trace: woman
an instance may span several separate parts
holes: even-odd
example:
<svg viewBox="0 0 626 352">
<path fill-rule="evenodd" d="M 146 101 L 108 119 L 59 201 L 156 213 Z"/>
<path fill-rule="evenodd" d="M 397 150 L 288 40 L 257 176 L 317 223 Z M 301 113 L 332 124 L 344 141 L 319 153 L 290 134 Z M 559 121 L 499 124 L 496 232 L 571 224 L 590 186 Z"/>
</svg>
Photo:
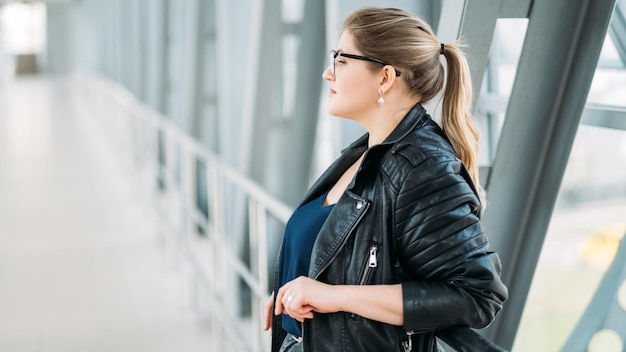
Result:
<svg viewBox="0 0 626 352">
<path fill-rule="evenodd" d="M 328 112 L 333 115 L 355 120 L 365 127 L 368 133 L 350 145 L 309 190 L 287 225 L 278 263 L 275 290 L 266 307 L 266 329 L 273 328 L 272 351 L 438 351 L 437 336 L 454 343 L 454 327 L 484 328 L 492 321 L 507 297 L 507 290 L 499 278 L 499 258 L 488 250 L 488 243 L 479 223 L 482 206 L 477 163 L 478 132 L 470 116 L 471 84 L 467 62 L 457 44 L 441 44 L 426 23 L 416 16 L 398 9 L 367 7 L 348 15 L 336 50 L 331 51 L 331 63 L 322 76 L 330 83 Z M 421 104 L 433 99 L 444 87 L 441 128 L 427 115 Z M 440 55 L 445 57 L 448 77 L 446 82 Z"/>
</svg>

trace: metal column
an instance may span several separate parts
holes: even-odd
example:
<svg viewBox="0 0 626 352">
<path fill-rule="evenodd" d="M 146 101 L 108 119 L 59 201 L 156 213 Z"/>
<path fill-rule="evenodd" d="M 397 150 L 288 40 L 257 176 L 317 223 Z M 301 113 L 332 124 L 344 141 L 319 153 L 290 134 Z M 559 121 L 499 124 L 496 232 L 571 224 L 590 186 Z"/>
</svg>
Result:
<svg viewBox="0 0 626 352">
<path fill-rule="evenodd" d="M 304 17 L 300 25 L 300 46 L 298 56 L 296 92 L 294 106 L 289 119 L 291 133 L 287 133 L 287 148 L 282 148 L 281 160 L 287 161 L 282 167 L 293 171 L 284 180 L 284 192 L 280 195 L 287 204 L 296 204 L 309 186 L 310 171 L 312 166 L 320 101 L 322 81 L 321 75 L 325 64 L 326 53 L 325 36 L 325 7 L 323 1 L 311 0 L 305 2 Z"/>
<path fill-rule="evenodd" d="M 518 74 L 512 90 L 506 118 L 493 166 L 488 193 L 488 205 L 484 219 L 485 230 L 489 234 L 493 249 L 500 253 L 503 263 L 503 278 L 512 294 L 504 309 L 487 334 L 505 348 L 511 348 L 518 326 L 568 158 L 579 123 L 614 4 L 614 0 L 543 0 L 533 2 L 524 46 L 518 68 Z"/>
<path fill-rule="evenodd" d="M 161 113 L 165 113 L 167 107 L 166 102 L 166 81 L 168 64 L 167 51 L 168 53 L 169 39 L 167 34 L 168 22 L 168 0 L 144 0 L 145 4 L 146 17 L 144 45 L 146 51 L 145 60 L 142 65 L 145 65 L 145 76 L 143 77 L 144 95 L 145 101 L 153 108 Z"/>
<path fill-rule="evenodd" d="M 290 204 L 294 204 L 308 187 L 315 132 L 317 124 L 319 102 L 322 82 L 321 73 L 325 62 L 324 15 L 324 2 L 315 0 L 304 0 L 304 9 L 306 14 L 299 23 L 285 23 L 282 17 L 282 2 L 277 0 L 267 0 L 262 2 L 262 16 L 257 25 L 259 36 L 255 52 L 251 53 L 258 61 L 253 71 L 254 76 L 250 81 L 254 86 L 249 91 L 247 96 L 244 126 L 250 124 L 249 136 L 244 136 L 242 142 L 246 143 L 242 160 L 244 168 L 250 177 Z M 286 41 L 295 39 L 298 52 L 295 62 L 283 62 Z M 287 82 L 296 82 L 295 103 L 284 102 Z M 284 69 L 289 64 L 295 64 L 295 77 L 290 77 Z M 294 109 L 285 108 L 294 105 Z"/>
</svg>

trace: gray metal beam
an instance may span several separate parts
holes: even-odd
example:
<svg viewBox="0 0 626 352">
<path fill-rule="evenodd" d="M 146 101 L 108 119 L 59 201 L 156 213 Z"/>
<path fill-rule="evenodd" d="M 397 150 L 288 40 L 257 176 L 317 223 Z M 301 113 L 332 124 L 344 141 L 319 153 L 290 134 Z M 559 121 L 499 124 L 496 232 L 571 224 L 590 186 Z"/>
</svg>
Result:
<svg viewBox="0 0 626 352">
<path fill-rule="evenodd" d="M 626 1 L 622 0 L 623 1 L 618 1 L 610 24 L 609 32 L 621 59 L 623 65 L 626 65 Z"/>
<path fill-rule="evenodd" d="M 499 18 L 528 18 L 530 11 L 532 0 L 502 0 L 499 13 Z"/>
<path fill-rule="evenodd" d="M 484 76 L 488 66 L 489 55 L 493 40 L 494 33 L 501 6 L 506 0 L 491 1 L 487 0 L 475 1 L 453 0 L 444 0 L 441 15 L 441 19 L 437 32 L 438 36 L 443 43 L 462 38 L 468 46 L 465 50 L 473 79 L 474 99 L 474 108 L 479 97 Z M 477 122 L 483 132 L 483 137 L 481 141 L 481 152 L 479 156 L 481 164 L 490 164 L 495 147 L 493 141 L 497 140 L 494 119 L 489 116 L 476 115 Z M 488 179 L 488 171 L 480 173 L 486 177 L 481 176 L 481 184 L 486 187 Z M 438 120 L 440 111 L 435 110 L 433 114 Z"/>
<path fill-rule="evenodd" d="M 144 0 L 144 10 L 146 14 L 145 35 L 144 39 L 146 51 L 144 66 L 145 70 L 144 82 L 145 100 L 152 108 L 164 114 L 166 110 L 165 83 L 167 75 L 168 61 L 167 57 L 169 42 L 167 35 L 168 21 L 168 0 Z"/>
<path fill-rule="evenodd" d="M 313 156 L 315 134 L 319 112 L 319 101 L 322 81 L 321 74 L 326 61 L 324 27 L 325 3 L 317 0 L 307 0 L 302 3 L 306 15 L 287 21 L 283 16 L 284 11 L 279 0 L 267 0 L 262 2 L 263 9 L 258 31 L 258 47 L 252 40 L 256 51 L 250 54 L 258 60 L 252 72 L 254 76 L 250 81 L 254 86 L 254 91 L 249 92 L 246 110 L 244 124 L 252 127 L 248 136 L 244 136 L 243 142 L 248 143 L 245 147 L 243 161 L 251 178 L 291 205 L 294 205 L 309 185 L 309 179 Z M 291 92 L 295 92 L 293 101 L 288 101 Z M 288 54 L 289 62 L 283 62 Z M 295 86 L 294 90 L 288 89 Z"/>
<path fill-rule="evenodd" d="M 200 10 L 200 2 L 203 0 L 187 0 L 182 1 L 183 11 L 179 20 L 183 20 L 178 29 L 182 32 L 177 33 L 177 40 L 182 41 L 183 53 L 171 53 L 183 57 L 179 63 L 178 72 L 182 77 L 181 83 L 182 88 L 182 92 L 178 92 L 181 103 L 181 118 L 185 131 L 198 140 L 201 132 L 196 130 L 197 127 L 196 122 L 197 117 L 195 109 L 198 103 L 196 94 L 199 87 L 197 82 L 202 80 L 198 75 L 198 69 L 202 66 L 197 62 L 203 58 L 198 44 L 200 33 L 200 25 L 199 24 L 202 20 Z"/>
<path fill-rule="evenodd" d="M 621 107 L 594 105 L 587 105 L 583 114 L 581 123 L 592 126 L 615 129 L 626 131 L 626 108 Z"/>
<path fill-rule="evenodd" d="M 76 9 L 76 5 L 56 3 L 48 3 L 46 13 L 46 42 L 55 44 L 46 46 L 43 65 L 46 72 L 54 74 L 66 74 L 71 72 L 76 63 L 76 50 L 78 35 L 75 30 L 77 20 Z"/>
<path fill-rule="evenodd" d="M 597 332 L 604 330 L 611 331 L 618 335 L 622 342 L 626 339 L 626 313 L 624 304 L 620 304 L 620 299 L 619 294 L 620 288 L 626 281 L 626 237 L 623 237 L 620 241 L 617 252 L 611 264 L 605 273 L 590 303 L 574 329 L 561 349 L 561 352 L 583 352 L 588 351 L 588 347 Z"/>
<path fill-rule="evenodd" d="M 511 293 L 509 301 L 486 335 L 509 350 L 513 343 L 560 185 L 588 93 L 614 4 L 614 0 L 536 0 L 533 4 L 530 14 L 528 29 L 497 152 L 493 165 L 489 188 L 487 192 L 489 204 L 484 217 L 484 226 L 494 248 L 503 260 L 503 279 L 507 284 Z"/>
<path fill-rule="evenodd" d="M 250 58 L 254 60 L 249 71 L 251 76 L 248 84 L 245 100 L 242 140 L 242 171 L 258 183 L 263 184 L 268 155 L 269 135 L 274 120 L 280 116 L 280 102 L 282 91 L 281 69 L 282 65 L 281 52 L 282 9 L 280 0 L 264 0 L 255 2 L 260 8 L 256 9 L 253 32 L 255 36 L 251 40 Z"/>
<path fill-rule="evenodd" d="M 425 20 L 430 24 L 432 29 L 437 33 L 441 16 L 443 4 L 443 0 L 431 0 L 429 1 L 419 1 L 417 5 L 421 5 L 420 11 L 423 15 Z"/>
<path fill-rule="evenodd" d="M 127 0 L 118 2 L 119 10 L 118 14 L 119 18 L 119 36 L 118 40 L 120 41 L 119 64 L 119 72 L 120 76 L 118 82 L 121 82 L 126 88 L 132 92 L 132 48 L 131 50 L 132 40 L 130 35 L 132 22 L 131 2 Z"/>
<path fill-rule="evenodd" d="M 321 74 L 326 63 L 325 18 L 325 2 L 317 0 L 306 0 L 305 5 L 305 15 L 301 24 L 300 48 L 298 55 L 298 66 L 296 93 L 294 104 L 295 108 L 290 119 L 290 132 L 287 137 L 289 148 L 282 148 L 281 160 L 287 161 L 283 167 L 292 171 L 284 180 L 281 197 L 288 204 L 296 204 L 309 186 L 309 179 L 313 165 L 315 141 L 319 112 L 322 82 Z"/>
<path fill-rule="evenodd" d="M 582 115 L 581 124 L 598 127 L 608 128 L 622 130 L 626 130 L 626 108 L 622 107 L 596 104 L 586 104 Z M 480 98 L 478 106 L 479 112 L 485 114 L 498 114 L 505 111 L 508 103 L 508 98 L 492 94 L 483 94 Z"/>
<path fill-rule="evenodd" d="M 190 82 L 195 70 L 195 36 L 194 25 L 196 20 L 194 16 L 189 16 L 192 12 L 191 8 L 195 8 L 195 0 L 188 0 L 180 1 L 168 0 L 168 26 L 166 36 L 168 42 L 167 61 L 167 75 L 165 79 L 165 92 L 166 108 L 165 115 L 172 120 L 175 124 L 186 132 L 190 134 L 190 126 L 189 122 L 191 94 L 193 87 Z"/>
<path fill-rule="evenodd" d="M 113 58 L 113 79 L 123 85 L 123 60 L 124 62 L 123 53 L 123 44 L 122 19 L 122 4 L 120 0 L 112 0 L 111 3 L 111 13 L 110 11 L 111 20 L 109 28 L 112 34 Z"/>
<path fill-rule="evenodd" d="M 127 49 L 128 59 L 126 62 L 129 88 L 138 98 L 143 98 L 144 94 L 143 89 L 142 82 L 144 66 L 144 42 L 142 34 L 143 18 L 145 13 L 141 0 L 133 0 L 127 2 L 126 15 L 124 21 L 127 21 L 126 26 L 127 31 L 126 35 L 128 43 Z"/>
<path fill-rule="evenodd" d="M 474 101 L 477 100 L 481 87 L 488 62 L 491 44 L 493 39 L 496 24 L 499 14 L 500 5 L 503 0 L 473 0 L 465 2 L 460 28 L 459 35 L 468 45 L 466 51 L 473 81 Z"/>
<path fill-rule="evenodd" d="M 219 155 L 221 140 L 217 116 L 218 105 L 217 87 L 221 85 L 217 74 L 218 70 L 217 63 L 217 33 L 220 29 L 217 26 L 216 0 L 198 0 L 196 11 L 190 15 L 195 17 L 195 48 L 195 71 L 190 83 L 194 86 L 191 92 L 193 96 L 191 110 L 190 124 L 193 136 Z"/>
</svg>

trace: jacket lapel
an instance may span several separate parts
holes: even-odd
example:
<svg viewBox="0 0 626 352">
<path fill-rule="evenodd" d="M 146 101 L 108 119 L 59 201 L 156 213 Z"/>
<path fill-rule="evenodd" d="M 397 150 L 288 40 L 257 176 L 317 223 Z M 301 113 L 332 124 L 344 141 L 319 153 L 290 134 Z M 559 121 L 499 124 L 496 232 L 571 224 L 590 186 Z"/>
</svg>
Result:
<svg viewBox="0 0 626 352">
<path fill-rule="evenodd" d="M 363 217 L 369 207 L 370 201 L 351 192 L 347 191 L 336 204 L 326 221 L 320 230 L 320 234 L 332 234 L 332 236 L 318 236 L 315 242 L 310 260 L 309 273 L 309 277 L 316 278 L 334 259 L 349 237 L 352 231 Z"/>
</svg>

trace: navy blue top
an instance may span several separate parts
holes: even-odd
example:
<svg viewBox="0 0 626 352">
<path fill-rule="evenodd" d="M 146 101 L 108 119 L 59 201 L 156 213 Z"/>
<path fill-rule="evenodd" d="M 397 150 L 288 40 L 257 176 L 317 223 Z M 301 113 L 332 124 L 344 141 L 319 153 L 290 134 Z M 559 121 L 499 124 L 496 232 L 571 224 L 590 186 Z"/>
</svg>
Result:
<svg viewBox="0 0 626 352">
<path fill-rule="evenodd" d="M 279 264 L 278 281 L 281 287 L 286 283 L 300 276 L 306 276 L 308 273 L 311 254 L 314 243 L 321 228 L 334 205 L 324 206 L 322 204 L 326 196 L 326 192 L 319 197 L 299 207 L 291 216 L 286 225 L 284 237 L 280 256 L 281 260 Z M 293 335 L 297 336 L 301 336 L 301 326 L 299 322 L 285 314 L 282 314 L 282 326 L 284 330 Z"/>
</svg>

